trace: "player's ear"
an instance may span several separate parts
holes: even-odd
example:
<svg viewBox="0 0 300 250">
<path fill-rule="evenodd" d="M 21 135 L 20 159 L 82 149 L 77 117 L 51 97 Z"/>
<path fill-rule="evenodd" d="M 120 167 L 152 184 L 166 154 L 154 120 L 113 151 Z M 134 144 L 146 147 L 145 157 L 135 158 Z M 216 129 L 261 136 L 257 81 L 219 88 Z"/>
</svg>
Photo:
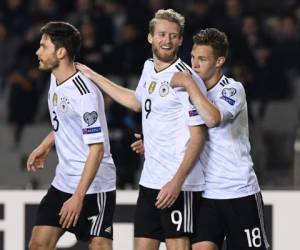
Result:
<svg viewBox="0 0 300 250">
<path fill-rule="evenodd" d="M 67 50 L 63 47 L 59 48 L 57 50 L 57 57 L 60 59 L 62 59 L 67 56 Z"/>
<path fill-rule="evenodd" d="M 222 67 L 225 62 L 225 60 L 226 60 L 224 56 L 220 56 L 222 57 L 218 57 L 216 64 L 216 67 Z"/>
<path fill-rule="evenodd" d="M 179 41 L 180 39 L 179 44 L 179 46 L 181 46 L 183 41 L 183 36 L 180 36 Z"/>
<path fill-rule="evenodd" d="M 150 44 L 152 44 L 153 38 L 152 39 L 152 34 L 150 33 L 148 33 L 147 39 Z"/>
</svg>

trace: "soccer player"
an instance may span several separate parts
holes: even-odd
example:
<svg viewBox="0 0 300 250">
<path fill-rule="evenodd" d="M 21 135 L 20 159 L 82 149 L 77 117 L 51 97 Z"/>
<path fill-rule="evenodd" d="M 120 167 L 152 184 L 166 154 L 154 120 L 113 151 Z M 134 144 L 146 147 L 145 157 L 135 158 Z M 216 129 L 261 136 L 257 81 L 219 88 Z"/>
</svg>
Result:
<svg viewBox="0 0 300 250">
<path fill-rule="evenodd" d="M 194 232 L 193 218 L 194 206 L 204 186 L 202 167 L 198 159 L 205 140 L 206 128 L 202 119 L 197 113 L 194 107 L 190 102 L 186 91 L 182 88 L 171 88 L 170 84 L 174 73 L 186 70 L 190 71 L 194 80 L 205 94 L 205 87 L 201 79 L 181 59 L 177 58 L 177 52 L 182 42 L 184 23 L 184 17 L 175 11 L 170 9 L 157 11 L 154 18 L 150 21 L 149 26 L 148 42 L 152 45 L 153 57 L 145 62 L 143 71 L 136 90 L 134 91 L 124 88 L 112 82 L 83 65 L 78 65 L 79 69 L 101 87 L 108 95 L 121 104 L 135 111 L 142 111 L 142 122 L 146 152 L 144 165 L 140 181 L 140 186 L 135 218 L 135 250 L 154 250 L 159 248 L 160 241 L 165 239 L 167 249 L 189 249 L 188 235 Z M 207 110 L 216 110 L 214 106 L 207 100 Z M 212 119 L 210 126 L 215 122 Z"/>
<path fill-rule="evenodd" d="M 243 85 L 231 78 L 226 77 L 222 72 L 222 68 L 225 62 L 229 45 L 225 34 L 214 28 L 203 29 L 193 37 L 194 44 L 191 54 L 192 67 L 203 80 L 208 90 L 207 95 L 211 102 L 215 104 L 221 113 L 218 127 L 208 129 L 208 137 L 201 155 L 201 161 L 205 168 L 205 188 L 201 207 L 199 212 L 198 233 L 192 240 L 194 250 L 215 250 L 220 249 L 225 236 L 228 250 L 260 249 L 264 250 L 269 248 L 264 225 L 263 210 L 263 203 L 257 178 L 253 169 L 253 164 L 250 154 L 250 146 L 248 132 L 247 102 Z M 184 87 L 190 95 L 192 101 L 198 110 L 203 109 L 203 95 L 188 72 L 176 74 L 172 82 L 174 87 Z"/>
<path fill-rule="evenodd" d="M 197 233 L 191 240 L 193 250 L 221 250 L 225 236 L 228 250 L 236 250 L 257 249 L 264 250 L 269 248 L 264 225 L 262 197 L 256 176 L 252 167 L 253 163 L 250 154 L 250 146 L 248 133 L 247 103 L 244 89 L 241 83 L 223 75 L 222 70 L 228 51 L 229 44 L 225 34 L 214 28 L 210 28 L 201 31 L 193 37 L 194 45 L 191 54 L 192 67 L 202 78 L 208 90 L 207 95 L 211 102 L 217 106 L 220 114 L 217 127 L 208 129 L 208 138 L 200 157 L 202 163 L 205 167 L 204 173 L 205 177 L 205 189 L 198 214 Z M 180 72 L 175 74 L 172 80 L 173 87 L 185 87 L 198 111 L 203 110 L 206 99 L 188 72 Z M 144 153 L 143 140 L 139 140 L 132 144 L 133 150 L 138 153 Z M 215 120 L 218 117 L 213 114 Z"/>
<path fill-rule="evenodd" d="M 89 241 L 89 249 L 96 250 L 112 250 L 112 222 L 115 205 L 115 186 L 116 181 L 115 166 L 111 156 L 104 106 L 103 97 L 99 89 L 87 78 L 75 69 L 74 58 L 80 47 L 81 39 L 79 31 L 70 24 L 62 22 L 50 22 L 41 29 L 42 35 L 39 48 L 36 53 L 39 60 L 39 68 L 43 70 L 52 71 L 48 99 L 48 104 L 53 130 L 30 155 L 27 162 L 27 171 L 35 171 L 44 166 L 45 160 L 50 150 L 55 144 L 59 162 L 56 169 L 56 174 L 49 190 L 39 205 L 36 223 L 33 229 L 29 246 L 30 250 L 46 250 L 54 249 L 59 238 L 67 231 L 74 233 L 78 240 Z"/>
</svg>

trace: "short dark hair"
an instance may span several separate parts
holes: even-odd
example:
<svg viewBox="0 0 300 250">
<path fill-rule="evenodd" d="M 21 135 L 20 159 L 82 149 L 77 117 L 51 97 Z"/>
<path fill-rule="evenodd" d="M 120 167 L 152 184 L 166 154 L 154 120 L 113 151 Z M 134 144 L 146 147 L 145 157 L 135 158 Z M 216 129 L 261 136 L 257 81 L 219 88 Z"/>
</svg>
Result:
<svg viewBox="0 0 300 250">
<path fill-rule="evenodd" d="M 213 28 L 209 28 L 201 30 L 193 36 L 193 39 L 194 45 L 207 45 L 212 47 L 213 48 L 213 52 L 216 58 L 223 56 L 226 57 L 228 53 L 229 44 L 228 39 L 225 33 L 218 30 L 219 29 Z"/>
<path fill-rule="evenodd" d="M 77 28 L 76 28 L 72 25 L 66 22 L 48 22 L 46 25 L 41 28 L 41 33 L 46 35 L 49 36 L 56 49 L 64 47 L 67 51 L 70 59 L 74 60 L 77 53 L 78 53 L 81 46 L 81 37 L 80 33 Z"/>
</svg>

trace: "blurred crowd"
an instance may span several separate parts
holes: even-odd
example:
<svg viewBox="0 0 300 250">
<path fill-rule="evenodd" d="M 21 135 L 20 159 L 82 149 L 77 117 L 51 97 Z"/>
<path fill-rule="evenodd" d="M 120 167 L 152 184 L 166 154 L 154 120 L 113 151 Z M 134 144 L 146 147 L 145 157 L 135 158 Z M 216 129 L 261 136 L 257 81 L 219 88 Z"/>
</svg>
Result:
<svg viewBox="0 0 300 250">
<path fill-rule="evenodd" d="M 173 8 L 186 16 L 186 25 L 183 44 L 180 53 L 182 59 L 189 63 L 193 36 L 198 30 L 208 27 L 216 27 L 228 35 L 230 43 L 230 54 L 224 73 L 241 81 L 245 86 L 249 108 L 249 116 L 251 124 L 263 117 L 269 101 L 290 99 L 294 93 L 294 80 L 299 77 L 300 67 L 298 60 L 300 53 L 300 0 L 270 1 L 256 0 L 0 0 L 0 97 L 8 92 L 6 121 L 15 127 L 15 144 L 19 142 L 22 135 L 22 128 L 26 125 L 47 120 L 46 103 L 42 97 L 47 95 L 49 75 L 39 71 L 35 52 L 38 47 L 40 36 L 39 30 L 42 25 L 49 21 L 57 20 L 70 22 L 81 31 L 83 39 L 81 52 L 76 60 L 89 66 L 98 72 L 111 77 L 121 84 L 134 88 L 137 84 L 138 76 L 142 69 L 144 60 L 151 55 L 150 47 L 146 40 L 149 21 L 157 10 L 163 8 Z M 141 159 L 131 152 L 129 146 L 134 139 L 133 132 L 140 130 L 140 117 L 132 113 L 113 102 L 109 97 L 105 97 L 106 101 L 106 109 L 114 158 L 119 169 L 118 185 L 122 188 L 135 183 L 134 174 Z M 251 103 L 258 101 L 261 105 L 254 113 Z"/>
</svg>

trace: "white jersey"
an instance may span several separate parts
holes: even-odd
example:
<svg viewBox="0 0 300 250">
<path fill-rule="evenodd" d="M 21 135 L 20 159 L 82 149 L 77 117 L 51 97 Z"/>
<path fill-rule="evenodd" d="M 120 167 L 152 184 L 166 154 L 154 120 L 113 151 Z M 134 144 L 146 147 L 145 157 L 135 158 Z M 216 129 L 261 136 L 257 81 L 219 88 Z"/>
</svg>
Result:
<svg viewBox="0 0 300 250">
<path fill-rule="evenodd" d="M 253 163 L 250 154 L 250 149 L 248 125 L 247 103 L 244 89 L 241 83 L 237 82 L 233 79 L 222 76 L 219 82 L 212 88 L 208 90 L 207 97 L 219 108 L 221 115 L 221 124 L 215 128 L 208 129 L 208 137 L 204 149 L 200 155 L 201 161 L 205 167 L 205 190 L 203 197 L 215 199 L 226 199 L 244 197 L 259 192 L 259 187 L 256 176 L 253 169 Z"/>
<path fill-rule="evenodd" d="M 104 104 L 103 97 L 99 89 L 87 78 L 79 72 L 78 72 L 58 86 L 55 77 L 52 73 L 48 99 L 48 103 L 51 121 L 55 135 L 55 144 L 58 157 L 58 164 L 56 170 L 56 174 L 52 183 L 54 187 L 64 192 L 70 193 L 74 193 L 79 183 L 89 152 L 88 144 L 104 143 L 104 155 L 97 173 L 86 194 L 110 191 L 115 189 L 116 177 L 115 165 L 111 156 L 107 125 L 104 109 Z"/>
<path fill-rule="evenodd" d="M 186 70 L 190 71 L 202 90 L 206 94 L 206 89 L 203 82 L 192 70 L 192 69 L 179 59 L 167 68 L 159 72 L 155 71 L 153 60 L 151 59 L 145 62 L 142 74 L 135 94 L 142 106 L 142 118 L 145 153 L 145 161 L 140 181 L 140 185 L 150 188 L 159 189 L 169 181 L 175 174 L 183 159 L 190 136 L 189 130 L 189 126 L 201 125 L 205 123 L 198 114 L 195 107 L 190 103 L 188 93 L 182 88 L 174 88 L 170 87 L 170 82 L 175 72 Z M 188 191 L 202 191 L 204 186 L 203 168 L 199 160 L 195 165 L 186 179 L 181 190 Z"/>
</svg>

